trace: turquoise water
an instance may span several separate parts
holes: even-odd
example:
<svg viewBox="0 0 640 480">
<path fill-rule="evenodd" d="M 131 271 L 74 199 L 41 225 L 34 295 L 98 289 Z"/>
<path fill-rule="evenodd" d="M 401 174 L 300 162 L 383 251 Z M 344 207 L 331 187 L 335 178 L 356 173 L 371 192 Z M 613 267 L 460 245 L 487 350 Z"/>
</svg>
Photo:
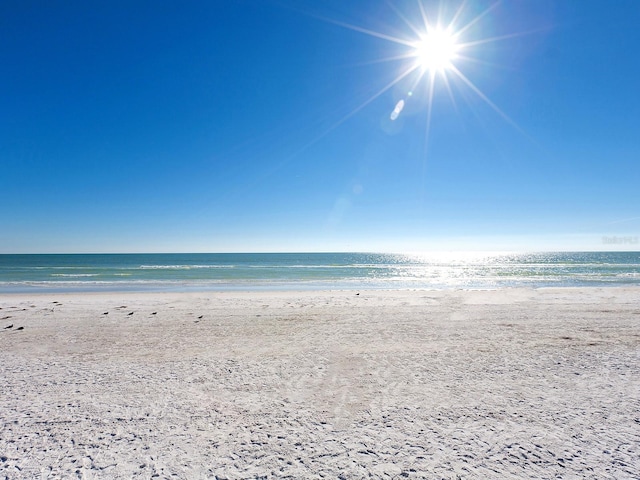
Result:
<svg viewBox="0 0 640 480">
<path fill-rule="evenodd" d="M 162 291 L 246 289 L 348 289 L 352 288 L 395 289 L 415 288 L 436 289 L 462 288 L 471 289 L 514 287 L 640 285 L 640 252 L 564 252 L 560 253 L 490 254 L 467 253 L 419 255 L 343 253 L 219 254 L 118 254 L 0 255 L 0 292 L 71 291 Z"/>
</svg>

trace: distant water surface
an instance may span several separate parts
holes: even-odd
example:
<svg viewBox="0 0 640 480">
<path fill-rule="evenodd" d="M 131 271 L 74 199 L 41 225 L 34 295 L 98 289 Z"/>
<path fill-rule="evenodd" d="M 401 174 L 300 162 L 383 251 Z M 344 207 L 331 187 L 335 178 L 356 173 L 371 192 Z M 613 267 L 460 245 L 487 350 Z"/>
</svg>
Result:
<svg viewBox="0 0 640 480">
<path fill-rule="evenodd" d="M 487 289 L 513 287 L 640 285 L 640 252 L 547 252 L 523 254 L 490 254 L 468 253 L 411 255 L 397 254 L 349 253 L 207 254 L 66 254 L 0 255 L 0 292 L 121 291 L 148 291 L 294 289 Z"/>
</svg>

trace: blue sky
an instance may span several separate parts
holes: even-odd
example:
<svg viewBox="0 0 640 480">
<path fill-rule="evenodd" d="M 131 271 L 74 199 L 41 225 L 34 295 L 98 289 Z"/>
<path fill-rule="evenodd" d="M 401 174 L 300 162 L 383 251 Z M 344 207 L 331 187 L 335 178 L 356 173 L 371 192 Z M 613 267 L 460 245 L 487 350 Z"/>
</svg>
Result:
<svg viewBox="0 0 640 480">
<path fill-rule="evenodd" d="M 438 72 L 430 101 L 428 73 L 414 86 L 419 69 L 385 90 L 416 58 L 385 60 L 412 52 L 410 47 L 381 37 L 416 40 L 409 25 L 423 26 L 418 0 L 283 0 L 51 2 L 20 0 L 0 4 L 0 60 L 4 68 L 0 80 L 0 253 L 37 252 L 393 251 L 448 250 L 638 250 L 640 233 L 640 57 L 635 50 L 640 43 L 640 5 L 637 1 L 549 0 L 450 3 L 440 10 L 438 2 L 421 2 L 431 24 L 451 21 L 460 6 L 454 27 L 458 30 L 477 19 L 457 40 L 466 46 L 452 62 L 474 88 L 448 70 L 449 92 Z M 407 101 L 397 121 L 389 116 L 400 99 Z"/>
</svg>

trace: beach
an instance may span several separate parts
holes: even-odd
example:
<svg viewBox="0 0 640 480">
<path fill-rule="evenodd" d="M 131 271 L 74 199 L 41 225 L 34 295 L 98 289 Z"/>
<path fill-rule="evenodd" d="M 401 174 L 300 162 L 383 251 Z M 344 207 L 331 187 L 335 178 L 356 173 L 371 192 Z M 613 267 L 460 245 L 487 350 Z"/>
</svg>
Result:
<svg viewBox="0 0 640 480">
<path fill-rule="evenodd" d="M 640 479 L 640 288 L 632 287 L 506 288 L 494 290 L 230 291 L 151 293 L 24 293 L 3 295 L 0 301 L 0 478 L 123 478 L 245 479 L 262 478 L 557 478 Z"/>
</svg>

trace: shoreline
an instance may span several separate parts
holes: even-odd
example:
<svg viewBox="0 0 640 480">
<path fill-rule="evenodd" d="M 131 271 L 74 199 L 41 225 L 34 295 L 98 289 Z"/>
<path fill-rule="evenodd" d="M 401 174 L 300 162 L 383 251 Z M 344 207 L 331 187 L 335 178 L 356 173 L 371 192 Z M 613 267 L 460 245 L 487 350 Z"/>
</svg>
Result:
<svg viewBox="0 0 640 480">
<path fill-rule="evenodd" d="M 506 288 L 495 290 L 333 290 L 313 291 L 51 294 L 13 294 L 0 298 L 0 372 L 5 388 L 0 400 L 0 473 L 9 479 L 82 475 L 88 478 L 148 478 L 152 476 L 184 478 L 361 478 L 370 475 L 381 478 L 529 478 L 533 477 L 632 478 L 640 476 L 640 355 L 640 289 L 617 287 Z"/>
<path fill-rule="evenodd" d="M 356 284 L 329 282 L 324 286 L 314 282 L 304 286 L 303 282 L 277 284 L 269 283 L 261 284 L 252 282 L 246 284 L 210 285 L 195 284 L 169 287 L 158 285 L 142 288 L 138 286 L 127 288 L 117 285 L 98 288 L 94 286 L 74 287 L 43 287 L 39 286 L 35 287 L 0 288 L 0 295 L 7 296 L 83 295 L 94 295 L 123 294 L 128 295 L 221 294 L 248 293 L 261 294 L 295 292 L 304 293 L 345 291 L 346 292 L 417 292 L 421 291 L 436 292 L 462 292 L 485 291 L 520 290 L 584 289 L 588 290 L 613 289 L 621 289 L 640 290 L 640 283 L 622 283 L 592 282 L 588 284 L 556 284 L 552 283 L 527 285 L 517 284 L 462 286 L 432 286 L 414 285 L 406 286 Z"/>
</svg>

